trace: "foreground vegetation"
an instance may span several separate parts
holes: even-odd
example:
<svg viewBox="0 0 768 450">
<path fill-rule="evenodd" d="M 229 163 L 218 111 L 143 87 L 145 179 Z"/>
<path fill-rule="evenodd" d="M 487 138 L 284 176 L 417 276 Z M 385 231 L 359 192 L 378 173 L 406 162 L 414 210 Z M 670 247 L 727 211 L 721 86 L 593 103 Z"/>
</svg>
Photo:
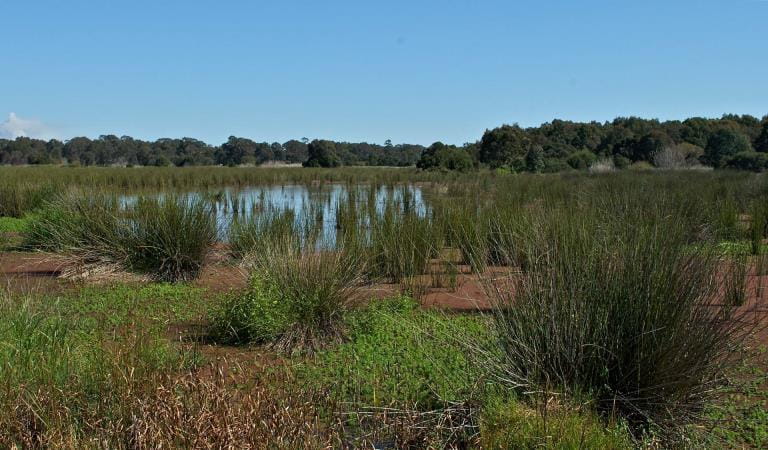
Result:
<svg viewBox="0 0 768 450">
<path fill-rule="evenodd" d="M 11 289 L 2 295 L 0 339 L 0 445 L 34 446 L 156 447 L 161 446 L 341 447 L 630 448 L 636 446 L 765 446 L 767 425 L 762 394 L 766 365 L 752 338 L 764 322 L 754 309 L 763 299 L 760 277 L 767 273 L 768 183 L 761 175 L 721 172 L 628 172 L 603 174 L 450 176 L 411 171 L 270 169 L 255 173 L 223 168 L 193 182 L 180 172 L 156 172 L 144 182 L 125 169 L 60 169 L 49 169 L 47 180 L 28 178 L 24 189 L 41 193 L 38 200 L 12 202 L 17 219 L 0 221 L 4 234 L 22 235 L 16 249 L 53 251 L 63 264 L 88 265 L 90 274 L 102 266 L 174 283 L 92 285 L 87 278 L 68 290 L 36 295 Z M 323 200 L 288 211 L 265 204 L 238 212 L 225 230 L 217 230 L 213 195 L 141 195 L 136 202 L 122 202 L 112 189 L 117 186 L 148 187 L 206 188 L 218 176 L 221 180 L 293 180 L 315 186 L 320 179 L 347 182 L 329 225 L 319 213 Z M 485 287 L 483 312 L 449 313 L 422 308 L 419 303 L 429 289 L 455 293 L 468 278 Z M 247 286 L 226 292 L 209 291 L 190 283 L 205 266 L 237 264 L 248 278 Z M 425 205 L 418 204 L 406 178 L 423 182 Z M 72 188 L 44 194 L 45 186 L 59 182 Z M 17 189 L 6 198 L 23 198 Z M 388 286 L 387 295 L 373 295 Z"/>
</svg>

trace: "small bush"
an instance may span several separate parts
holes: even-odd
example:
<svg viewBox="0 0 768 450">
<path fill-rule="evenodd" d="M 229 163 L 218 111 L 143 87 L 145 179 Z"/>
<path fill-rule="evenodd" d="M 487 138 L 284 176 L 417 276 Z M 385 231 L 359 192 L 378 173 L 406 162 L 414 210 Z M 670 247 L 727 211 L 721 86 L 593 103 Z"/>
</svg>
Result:
<svg viewBox="0 0 768 450">
<path fill-rule="evenodd" d="M 35 184 L 30 184 L 22 182 L 2 182 L 0 185 L 0 216 L 19 218 L 43 206 L 45 202 L 53 198 L 58 189 L 52 184 L 45 183 Z"/>
<path fill-rule="evenodd" d="M 589 166 L 589 173 L 607 173 L 616 170 L 613 159 L 607 158 L 606 159 L 598 160 L 593 163 Z"/>
<path fill-rule="evenodd" d="M 620 155 L 615 155 L 613 159 L 614 165 L 616 168 L 622 170 L 628 168 L 631 164 L 631 160 L 628 158 L 624 156 Z"/>
<path fill-rule="evenodd" d="M 365 261 L 360 253 L 341 248 L 331 251 L 318 249 L 315 242 L 301 244 L 293 237 L 282 243 L 271 243 L 246 257 L 253 273 L 254 281 L 250 292 L 230 300 L 222 314 L 218 316 L 216 330 L 233 330 L 224 334 L 230 340 L 241 342 L 260 342 L 272 340 L 271 345 L 279 351 L 289 352 L 300 351 L 313 352 L 329 344 L 339 341 L 343 335 L 343 316 L 361 283 L 361 278 L 365 268 Z"/>
<path fill-rule="evenodd" d="M 170 281 L 187 280 L 195 277 L 201 268 L 210 249 L 217 238 L 217 227 L 211 205 L 195 198 L 168 196 L 161 198 L 139 198 L 135 205 L 124 207 L 119 204 L 116 198 L 103 195 L 85 195 L 81 194 L 64 195 L 48 205 L 30 224 L 25 237 L 25 247 L 66 254 L 72 257 L 74 264 L 112 266 L 147 274 L 156 280 Z"/>
<path fill-rule="evenodd" d="M 430 219 L 426 217 L 420 217 L 413 213 L 405 214 L 391 211 L 385 213 L 382 217 L 372 218 L 369 253 L 370 264 L 368 268 L 370 277 L 374 279 L 379 277 L 383 277 L 394 282 L 399 282 L 409 277 L 424 274 L 427 269 L 430 259 L 441 248 L 440 237 Z"/>
<path fill-rule="evenodd" d="M 174 281 L 194 279 L 202 267 L 210 249 L 217 239 L 217 224 L 211 205 L 199 199 L 188 197 L 165 196 L 161 198 L 140 198 L 135 207 L 130 211 L 129 220 L 120 224 L 128 224 L 128 237 L 125 251 L 129 254 L 128 267 L 139 272 L 151 274 L 153 278 L 164 281 Z"/>
<path fill-rule="evenodd" d="M 654 167 L 649 162 L 645 161 L 639 161 L 632 163 L 628 168 L 629 170 L 638 171 L 649 171 L 653 169 Z"/>
<path fill-rule="evenodd" d="M 213 320 L 213 337 L 220 342 L 230 344 L 265 343 L 277 340 L 289 327 L 292 321 L 290 308 L 287 302 L 283 302 L 275 286 L 256 275 L 251 280 L 249 288 L 245 293 L 228 295 L 214 313 Z"/>
<path fill-rule="evenodd" d="M 555 158 L 548 158 L 544 160 L 544 167 L 542 171 L 545 173 L 553 173 L 571 170 L 572 168 L 566 160 Z"/>
<path fill-rule="evenodd" d="M 597 158 L 595 154 L 588 150 L 581 150 L 570 155 L 567 159 L 568 164 L 574 169 L 587 169 L 596 162 Z"/>
<path fill-rule="evenodd" d="M 760 172 L 768 169 L 768 154 L 750 151 L 748 152 L 743 152 L 735 154 L 727 160 L 726 167 L 739 170 L 744 170 L 756 172 Z"/>
</svg>

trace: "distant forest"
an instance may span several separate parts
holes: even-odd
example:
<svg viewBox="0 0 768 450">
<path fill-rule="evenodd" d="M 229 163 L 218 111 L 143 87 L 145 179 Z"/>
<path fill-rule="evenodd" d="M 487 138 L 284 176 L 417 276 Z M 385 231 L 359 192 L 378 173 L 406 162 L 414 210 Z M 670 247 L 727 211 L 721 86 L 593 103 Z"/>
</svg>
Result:
<svg viewBox="0 0 768 450">
<path fill-rule="evenodd" d="M 528 128 L 506 125 L 486 131 L 479 141 L 458 146 L 437 142 L 428 147 L 411 144 L 393 145 L 389 140 L 384 145 L 307 139 L 268 143 L 233 136 L 217 147 L 192 138 L 173 139 L 165 138 L 150 142 L 126 136 L 103 135 L 96 139 L 77 137 L 63 142 L 55 139 L 47 141 L 23 137 L 12 140 L 0 139 L 0 165 L 61 164 L 76 166 L 125 166 L 260 165 L 271 162 L 300 163 L 306 166 L 333 167 L 348 165 L 391 166 L 415 166 L 425 169 L 462 170 L 483 167 L 512 171 L 547 172 L 609 166 L 613 168 L 640 167 L 690 167 L 703 166 L 761 171 L 768 169 L 768 115 L 760 119 L 747 115 L 725 115 L 718 119 L 692 118 L 681 121 L 660 121 L 629 117 L 602 123 L 596 122 L 582 123 L 559 120 Z"/>
</svg>

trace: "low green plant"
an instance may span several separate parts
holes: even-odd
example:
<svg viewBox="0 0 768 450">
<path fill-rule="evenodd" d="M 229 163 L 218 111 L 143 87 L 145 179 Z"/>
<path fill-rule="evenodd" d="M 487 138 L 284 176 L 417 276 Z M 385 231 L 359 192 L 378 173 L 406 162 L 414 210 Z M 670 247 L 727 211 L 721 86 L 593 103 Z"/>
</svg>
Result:
<svg viewBox="0 0 768 450">
<path fill-rule="evenodd" d="M 544 405 L 533 407 L 503 396 L 495 396 L 486 400 L 481 413 L 479 439 L 481 448 L 508 449 L 574 449 L 578 448 L 593 449 L 633 449 L 635 445 L 625 427 L 617 424 L 606 424 L 603 419 L 587 408 L 579 409 L 566 404 Z"/>
<path fill-rule="evenodd" d="M 276 341 L 290 326 L 292 320 L 290 308 L 287 302 L 282 301 L 280 294 L 277 290 L 277 286 L 263 279 L 258 275 L 253 275 L 248 288 L 244 293 L 228 294 L 213 312 L 212 327 L 212 337 L 218 342 L 229 344 L 267 343 Z"/>
<path fill-rule="evenodd" d="M 141 285 L 122 283 L 112 283 L 101 285 L 86 285 L 72 292 L 66 292 L 58 298 L 54 297 L 51 301 L 57 301 L 57 309 L 64 315 L 75 318 L 93 328 L 107 332 L 128 325 L 135 320 L 141 320 L 143 328 L 164 332 L 169 323 L 185 323 L 197 321 L 204 317 L 208 311 L 205 290 L 188 284 L 152 283 Z"/>
<path fill-rule="evenodd" d="M 704 433 L 699 430 L 693 430 L 690 434 L 694 445 L 704 448 L 764 448 L 768 446 L 768 410 L 764 407 L 768 399 L 768 391 L 764 388 L 768 382 L 768 372 L 764 364 L 768 349 L 763 346 L 752 350 L 741 364 L 729 369 L 729 378 L 731 382 L 717 402 L 706 409 L 706 416 L 709 426 Z"/>
<path fill-rule="evenodd" d="M 76 314 L 66 298 L 15 296 L 0 292 L 0 404 L 0 447 L 51 445 L 82 447 L 88 442 L 103 441 L 99 435 L 116 425 L 135 418 L 137 409 L 128 410 L 128 403 L 142 387 L 149 387 L 157 374 L 189 367 L 190 355 L 170 343 L 162 330 L 146 327 L 135 318 L 121 322 L 120 328 L 112 327 L 99 320 L 90 320 L 90 314 Z"/>
<path fill-rule="evenodd" d="M 468 356 L 465 345 L 470 341 L 487 344 L 493 337 L 488 322 L 479 316 L 448 316 L 440 312 L 419 310 L 417 302 L 407 297 L 397 297 L 388 300 L 372 301 L 370 305 L 351 313 L 348 318 L 349 335 L 345 343 L 318 354 L 297 366 L 301 378 L 330 389 L 339 400 L 359 405 L 379 407 L 412 408 L 422 411 L 445 407 L 449 402 L 460 402 L 480 393 L 487 382 L 482 366 L 476 365 Z"/>
<path fill-rule="evenodd" d="M 21 233 L 25 231 L 31 218 L 29 217 L 20 218 L 8 217 L 0 217 L 0 233 Z"/>
</svg>

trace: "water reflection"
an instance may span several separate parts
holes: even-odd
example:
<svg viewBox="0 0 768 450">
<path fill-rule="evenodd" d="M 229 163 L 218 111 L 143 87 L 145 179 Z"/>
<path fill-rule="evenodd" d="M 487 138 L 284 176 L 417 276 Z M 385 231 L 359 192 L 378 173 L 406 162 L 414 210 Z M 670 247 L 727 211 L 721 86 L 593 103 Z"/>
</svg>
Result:
<svg viewBox="0 0 768 450">
<path fill-rule="evenodd" d="M 322 186 L 286 185 L 258 186 L 238 189 L 228 188 L 215 191 L 186 193 L 190 200 L 202 199 L 210 202 L 214 209 L 221 239 L 226 240 L 229 228 L 234 220 L 289 211 L 293 212 L 295 224 L 298 228 L 308 220 L 314 220 L 322 224 L 322 239 L 327 242 L 334 242 L 337 226 L 337 210 L 353 203 L 359 207 L 372 208 L 379 214 L 383 213 L 388 204 L 397 204 L 399 208 L 422 217 L 428 213 L 428 207 L 424 199 L 421 187 L 412 185 L 380 186 L 331 184 Z M 121 197 L 122 206 L 130 206 L 138 200 L 139 195 L 130 195 Z M 157 194 L 161 197 L 165 194 Z"/>
</svg>

